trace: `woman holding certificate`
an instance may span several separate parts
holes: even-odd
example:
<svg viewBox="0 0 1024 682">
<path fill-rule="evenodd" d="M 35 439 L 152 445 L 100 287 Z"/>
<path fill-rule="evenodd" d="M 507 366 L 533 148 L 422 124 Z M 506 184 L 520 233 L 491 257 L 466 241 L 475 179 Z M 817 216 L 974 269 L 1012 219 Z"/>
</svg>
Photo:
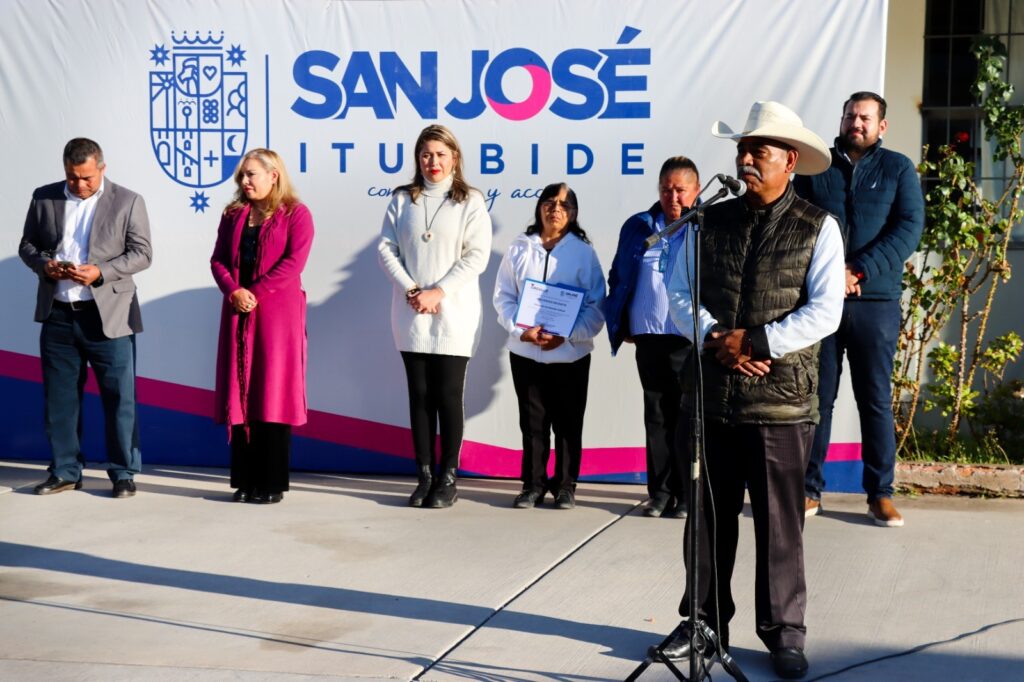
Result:
<svg viewBox="0 0 1024 682">
<path fill-rule="evenodd" d="M 578 222 L 577 195 L 562 183 L 545 186 L 536 204 L 533 223 L 511 243 L 499 268 L 493 300 L 500 324 L 507 330 L 512 375 L 518 401 L 523 445 L 521 478 L 524 486 L 512 505 L 517 508 L 533 508 L 542 502 L 546 490 L 552 491 L 558 509 L 572 509 L 575 505 L 574 493 L 581 463 L 583 418 L 585 412 L 593 338 L 603 327 L 602 307 L 605 296 L 605 280 L 596 253 Z M 548 480 L 546 471 L 554 429 L 556 464 L 553 478 Z"/>
<path fill-rule="evenodd" d="M 394 339 L 405 365 L 409 395 L 411 429 L 419 482 L 408 503 L 414 507 L 450 507 L 457 499 L 456 478 L 464 426 L 463 396 L 468 362 L 479 342 L 482 307 L 478 279 L 486 267 L 490 252 L 492 226 L 483 195 L 468 185 L 463 176 L 462 154 L 456 138 L 444 126 L 430 125 L 421 132 L 415 144 L 416 171 L 412 183 L 396 188 L 385 215 L 378 250 L 380 263 L 393 284 L 391 322 Z M 435 472 L 435 439 L 440 425 L 441 457 Z"/>
<path fill-rule="evenodd" d="M 253 149 L 246 154 L 235 173 L 236 194 L 223 213 L 211 262 L 212 273 L 223 297 L 217 360 L 215 419 L 230 426 L 231 456 L 231 484 L 236 502 L 278 503 L 289 488 L 289 462 L 291 427 L 306 423 L 306 298 L 300 278 L 312 245 L 314 229 L 310 212 L 296 197 L 280 156 L 268 149 Z"/>
</svg>

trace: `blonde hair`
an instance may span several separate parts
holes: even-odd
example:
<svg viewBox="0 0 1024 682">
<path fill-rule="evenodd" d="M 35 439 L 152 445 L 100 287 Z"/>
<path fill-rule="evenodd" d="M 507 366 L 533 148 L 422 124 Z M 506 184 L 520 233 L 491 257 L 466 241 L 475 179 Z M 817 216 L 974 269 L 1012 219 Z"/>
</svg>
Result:
<svg viewBox="0 0 1024 682">
<path fill-rule="evenodd" d="M 293 187 L 280 155 L 272 150 L 264 148 L 256 148 L 247 152 L 240 161 L 234 173 L 234 179 L 236 186 L 236 191 L 230 203 L 225 207 L 225 213 L 246 207 L 251 203 L 247 198 L 242 188 L 243 167 L 248 160 L 256 160 L 266 172 L 277 171 L 278 179 L 267 197 L 266 216 L 272 215 L 280 206 L 284 206 L 287 212 L 299 203 L 299 199 Z"/>
<path fill-rule="evenodd" d="M 440 142 L 449 148 L 453 154 L 452 186 L 448 193 L 449 198 L 456 203 L 461 203 L 466 200 L 472 187 L 465 181 L 463 173 L 463 156 L 458 142 L 452 132 L 443 125 L 436 124 L 425 127 L 421 132 L 416 141 L 413 155 L 415 171 L 414 177 L 411 183 L 397 187 L 395 191 L 405 191 L 409 193 L 414 203 L 426 185 L 419 162 L 419 156 L 423 146 L 428 142 L 433 141 Z"/>
</svg>

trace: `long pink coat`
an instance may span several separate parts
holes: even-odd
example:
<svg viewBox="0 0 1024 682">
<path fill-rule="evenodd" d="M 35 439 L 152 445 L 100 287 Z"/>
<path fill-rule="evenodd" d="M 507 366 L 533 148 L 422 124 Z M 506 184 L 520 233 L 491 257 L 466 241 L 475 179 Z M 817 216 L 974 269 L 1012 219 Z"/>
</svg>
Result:
<svg viewBox="0 0 1024 682">
<path fill-rule="evenodd" d="M 289 212 L 282 206 L 261 228 L 251 290 L 257 300 L 257 307 L 247 317 L 236 313 L 229 300 L 230 294 L 238 289 L 240 240 L 249 212 L 248 207 L 222 215 L 211 263 L 213 276 L 224 296 L 218 348 L 215 400 L 215 421 L 232 425 L 245 424 L 257 421 L 295 425 L 305 424 L 307 416 L 305 377 L 307 360 L 306 296 L 301 284 L 301 274 L 310 251 L 314 232 L 312 217 L 306 205 L 298 204 Z M 244 341 L 241 355 L 243 370 L 239 371 L 238 325 L 243 323 Z M 242 398 L 242 379 L 247 387 L 246 400 Z"/>
</svg>

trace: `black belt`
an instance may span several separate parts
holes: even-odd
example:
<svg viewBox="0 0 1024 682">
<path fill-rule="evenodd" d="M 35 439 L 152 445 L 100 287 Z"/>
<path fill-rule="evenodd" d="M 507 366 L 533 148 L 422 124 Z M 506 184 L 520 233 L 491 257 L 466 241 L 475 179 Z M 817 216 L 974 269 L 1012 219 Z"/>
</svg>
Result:
<svg viewBox="0 0 1024 682">
<path fill-rule="evenodd" d="M 53 307 L 64 310 L 75 311 L 82 311 L 95 308 L 96 305 L 95 300 L 83 300 L 68 302 L 53 300 Z"/>
</svg>

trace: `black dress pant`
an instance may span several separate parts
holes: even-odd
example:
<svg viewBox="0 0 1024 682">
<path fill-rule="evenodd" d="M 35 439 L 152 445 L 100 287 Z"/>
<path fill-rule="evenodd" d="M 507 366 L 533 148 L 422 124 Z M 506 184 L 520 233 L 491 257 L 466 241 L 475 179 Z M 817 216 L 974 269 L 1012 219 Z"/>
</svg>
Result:
<svg viewBox="0 0 1024 682">
<path fill-rule="evenodd" d="M 677 426 L 680 421 L 687 424 L 687 415 L 680 415 L 681 390 L 679 376 L 693 346 L 685 337 L 669 334 L 640 334 L 634 336 L 636 362 L 643 393 L 646 448 L 647 490 L 652 499 L 668 500 L 671 496 L 682 502 L 686 495 L 685 464 L 677 443 Z"/>
<path fill-rule="evenodd" d="M 540 492 L 547 490 L 575 489 L 581 465 L 583 420 L 586 407 L 590 362 L 590 354 L 572 363 L 540 363 L 510 352 L 512 376 L 517 396 L 523 445 L 521 476 L 524 488 Z M 555 437 L 555 464 L 554 477 L 548 482 L 547 465 L 550 454 L 552 429 Z"/>
<path fill-rule="evenodd" d="M 433 467 L 439 425 L 441 449 L 439 470 L 457 469 L 464 431 L 464 390 L 469 357 L 407 352 L 401 352 L 406 371 L 409 395 L 410 421 L 415 458 L 418 466 Z"/>
<path fill-rule="evenodd" d="M 736 557 L 740 516 L 743 508 L 745 487 L 749 491 L 755 534 L 755 616 L 757 635 L 771 651 L 781 647 L 804 647 L 806 594 L 803 548 L 804 502 L 803 480 L 815 427 L 811 423 L 783 425 L 733 425 L 705 422 L 707 471 L 703 483 L 698 550 L 699 581 L 698 588 L 699 617 L 722 635 L 736 611 L 730 585 Z M 717 553 L 717 575 L 712 575 L 711 537 Z M 679 611 L 684 617 L 688 615 L 689 595 L 684 595 Z M 692 509 L 686 525 L 687 548 L 694 515 Z M 714 621 L 716 594 L 721 622 Z M 687 568 L 693 563 L 687 555 Z"/>
<path fill-rule="evenodd" d="M 249 425 L 248 437 L 243 425 L 233 425 L 231 429 L 231 487 L 236 489 L 255 490 L 270 492 L 283 492 L 289 490 L 289 462 L 291 439 L 291 426 L 286 424 L 259 422 L 254 422 Z"/>
</svg>

